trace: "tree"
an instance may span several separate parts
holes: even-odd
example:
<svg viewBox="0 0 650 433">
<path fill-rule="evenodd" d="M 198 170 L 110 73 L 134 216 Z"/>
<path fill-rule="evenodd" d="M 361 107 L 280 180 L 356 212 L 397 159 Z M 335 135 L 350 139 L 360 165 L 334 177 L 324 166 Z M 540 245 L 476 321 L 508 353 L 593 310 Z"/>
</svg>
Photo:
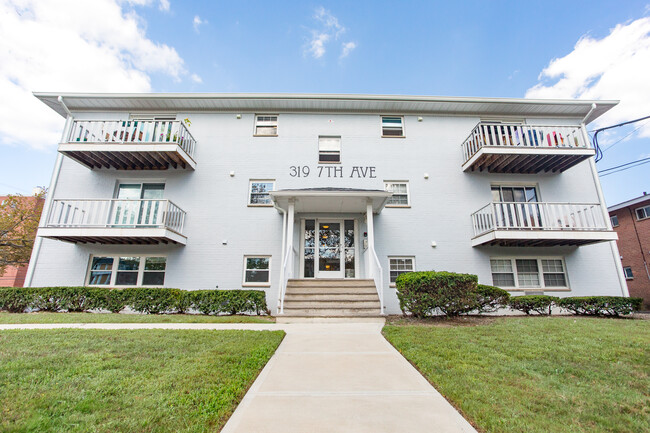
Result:
<svg viewBox="0 0 650 433">
<path fill-rule="evenodd" d="M 11 195 L 4 199 L 0 205 L 0 276 L 4 274 L 7 266 L 23 266 L 29 263 L 30 257 L 44 202 L 45 190 L 33 196 Z"/>
</svg>

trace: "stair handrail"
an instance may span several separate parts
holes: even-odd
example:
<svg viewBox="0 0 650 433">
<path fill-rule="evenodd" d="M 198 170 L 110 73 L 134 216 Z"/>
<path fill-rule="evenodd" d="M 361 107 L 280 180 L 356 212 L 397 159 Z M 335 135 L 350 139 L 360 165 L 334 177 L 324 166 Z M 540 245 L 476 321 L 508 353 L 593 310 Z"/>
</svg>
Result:
<svg viewBox="0 0 650 433">
<path fill-rule="evenodd" d="M 284 258 L 283 265 L 281 272 L 280 284 L 279 301 L 279 314 L 284 314 L 284 300 L 289 279 L 293 277 L 294 271 L 294 263 L 297 252 L 295 248 L 291 246 L 288 247 Z"/>
<path fill-rule="evenodd" d="M 374 248 L 369 248 L 371 260 L 370 263 L 370 273 L 375 283 L 375 284 L 380 302 L 380 314 L 384 313 L 383 281 L 383 271 L 378 257 Z"/>
</svg>

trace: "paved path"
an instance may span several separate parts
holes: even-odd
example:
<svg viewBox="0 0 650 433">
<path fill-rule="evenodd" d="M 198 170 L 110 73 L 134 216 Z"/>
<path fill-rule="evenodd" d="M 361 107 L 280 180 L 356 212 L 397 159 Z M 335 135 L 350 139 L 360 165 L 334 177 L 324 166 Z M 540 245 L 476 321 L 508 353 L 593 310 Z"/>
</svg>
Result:
<svg viewBox="0 0 650 433">
<path fill-rule="evenodd" d="M 243 432 L 269 433 L 342 432 L 404 432 L 468 433 L 477 431 L 381 336 L 382 323 L 297 324 L 84 324 L 0 325 L 0 329 L 43 329 L 66 328 L 97 329 L 214 329 L 285 330 L 287 335 L 223 429 L 224 433 Z"/>
</svg>

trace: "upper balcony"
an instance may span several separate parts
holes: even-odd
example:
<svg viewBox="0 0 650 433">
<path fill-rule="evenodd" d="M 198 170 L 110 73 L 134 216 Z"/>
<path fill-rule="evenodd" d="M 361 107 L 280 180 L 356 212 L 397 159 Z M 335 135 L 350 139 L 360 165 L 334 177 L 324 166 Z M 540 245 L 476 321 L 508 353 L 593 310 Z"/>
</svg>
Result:
<svg viewBox="0 0 650 433">
<path fill-rule="evenodd" d="M 595 151 L 586 140 L 580 126 L 540 126 L 509 123 L 496 123 L 480 122 L 472 131 L 467 139 L 462 143 L 463 159 L 462 171 L 486 171 L 492 173 L 521 173 L 534 174 L 542 172 L 561 172 L 594 155 Z"/>
<path fill-rule="evenodd" d="M 59 152 L 90 168 L 112 168 L 126 170 L 157 170 L 171 168 L 194 169 L 196 165 L 194 158 L 196 141 L 185 126 L 182 121 L 138 120 L 112 121 L 102 121 L 74 120 L 68 139 L 59 145 Z"/>
<path fill-rule="evenodd" d="M 186 244 L 187 238 L 182 234 L 186 212 L 168 200 L 154 199 L 131 200 L 109 199 L 107 200 L 53 200 L 50 214 L 44 226 L 39 228 L 38 235 L 43 237 L 76 243 L 125 244 Z"/>
<path fill-rule="evenodd" d="M 557 246 L 567 245 L 576 246 L 618 239 L 616 233 L 608 229 L 600 204 L 596 204 L 533 202 L 524 203 L 518 202 L 492 202 L 472 214 L 472 219 L 474 234 L 472 241 L 472 246 Z"/>
</svg>

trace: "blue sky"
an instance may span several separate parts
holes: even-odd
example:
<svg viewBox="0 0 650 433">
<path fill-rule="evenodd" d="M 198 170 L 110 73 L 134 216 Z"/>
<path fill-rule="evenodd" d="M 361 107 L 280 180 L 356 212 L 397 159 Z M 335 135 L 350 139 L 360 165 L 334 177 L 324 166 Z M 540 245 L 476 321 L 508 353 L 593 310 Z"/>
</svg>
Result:
<svg viewBox="0 0 650 433">
<path fill-rule="evenodd" d="M 62 0 L 54 7 L 35 0 L 0 0 L 4 32 L 0 27 L 0 93 L 10 96 L 0 103 L 0 154 L 4 164 L 0 177 L 0 192 L 29 193 L 34 185 L 48 185 L 56 154 L 56 144 L 62 123 L 28 93 L 34 91 L 265 92 L 350 93 L 513 97 L 574 97 L 622 100 L 621 105 L 599 124 L 602 126 L 650 114 L 650 84 L 646 83 L 650 62 L 650 5 L 649 1 L 544 1 L 508 2 L 502 1 L 308 2 L 196 1 L 152 0 L 97 0 L 81 2 Z M 602 178 L 606 199 L 610 205 L 650 191 L 650 163 Z M 605 153 L 599 169 L 650 156 L 650 122 Z M 605 146 L 619 140 L 639 125 L 600 137 Z"/>
</svg>

